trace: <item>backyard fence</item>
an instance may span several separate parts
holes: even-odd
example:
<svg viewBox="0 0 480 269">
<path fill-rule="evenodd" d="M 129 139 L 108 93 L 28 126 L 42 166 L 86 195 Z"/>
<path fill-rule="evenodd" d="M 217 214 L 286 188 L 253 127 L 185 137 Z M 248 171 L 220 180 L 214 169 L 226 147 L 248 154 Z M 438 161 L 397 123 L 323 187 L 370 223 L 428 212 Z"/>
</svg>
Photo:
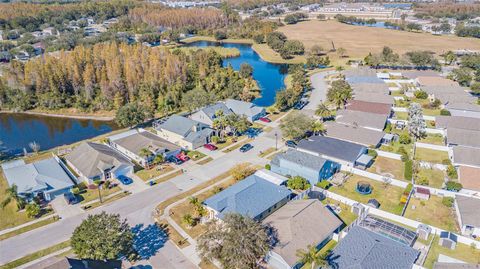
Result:
<svg viewBox="0 0 480 269">
<path fill-rule="evenodd" d="M 376 151 L 378 155 L 379 156 L 388 158 L 397 160 L 401 160 L 401 157 L 403 157 L 399 154 L 389 152 L 378 150 L 376 150 Z"/>
<path fill-rule="evenodd" d="M 419 148 L 423 148 L 435 150 L 440 151 L 448 152 L 450 151 L 450 147 L 446 146 L 430 144 L 427 143 L 415 142 L 415 146 Z"/>
</svg>

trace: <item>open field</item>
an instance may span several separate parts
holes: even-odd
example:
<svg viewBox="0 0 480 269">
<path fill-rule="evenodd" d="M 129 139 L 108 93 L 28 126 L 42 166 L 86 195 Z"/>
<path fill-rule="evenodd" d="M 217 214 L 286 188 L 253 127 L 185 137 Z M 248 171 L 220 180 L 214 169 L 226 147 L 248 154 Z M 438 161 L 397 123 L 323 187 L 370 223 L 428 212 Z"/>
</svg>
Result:
<svg viewBox="0 0 480 269">
<path fill-rule="evenodd" d="M 341 23 L 334 21 L 325 21 L 312 20 L 282 27 L 278 30 L 284 33 L 290 39 L 296 39 L 302 41 L 307 49 L 311 47 L 315 44 L 319 45 L 328 50 L 332 48 L 332 42 L 334 42 L 336 49 L 340 47 L 345 48 L 348 56 L 355 58 L 363 58 L 370 52 L 376 53 L 381 51 L 384 46 L 389 46 L 396 52 L 402 54 L 409 51 L 418 50 L 428 50 L 433 51 L 439 54 L 448 50 L 465 49 L 480 50 L 480 42 L 474 38 L 464 38 L 453 36 L 436 36 L 425 33 L 417 33 L 370 27 L 354 26 Z"/>
<path fill-rule="evenodd" d="M 368 169 L 369 172 L 375 173 L 383 175 L 390 174 L 396 179 L 403 180 L 404 178 L 404 163 L 399 160 L 389 159 L 391 158 L 382 157 L 378 156 L 375 160 L 374 164 L 369 168 Z"/>
<path fill-rule="evenodd" d="M 424 201 L 414 198 L 411 199 L 405 213 L 405 217 L 414 220 L 428 224 L 443 229 L 455 232 L 458 232 L 458 228 L 455 220 L 456 218 L 453 208 L 450 208 L 442 204 L 442 198 L 434 195 L 432 195 L 428 201 Z"/>
</svg>

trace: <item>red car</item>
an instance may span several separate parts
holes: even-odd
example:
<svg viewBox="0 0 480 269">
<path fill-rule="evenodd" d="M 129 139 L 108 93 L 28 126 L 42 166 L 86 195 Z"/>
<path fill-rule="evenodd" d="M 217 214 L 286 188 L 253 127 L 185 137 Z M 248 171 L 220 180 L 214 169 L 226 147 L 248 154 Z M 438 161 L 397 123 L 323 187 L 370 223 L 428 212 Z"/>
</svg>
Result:
<svg viewBox="0 0 480 269">
<path fill-rule="evenodd" d="M 263 122 L 269 123 L 272 121 L 268 118 L 266 117 L 262 117 L 258 119 Z"/>
<path fill-rule="evenodd" d="M 217 147 L 215 145 L 211 144 L 205 144 L 204 147 L 205 148 L 211 151 L 217 150 Z"/>
<path fill-rule="evenodd" d="M 190 158 L 183 152 L 182 152 L 178 154 L 177 153 L 176 158 L 177 158 L 182 161 L 184 162 L 189 160 Z"/>
</svg>

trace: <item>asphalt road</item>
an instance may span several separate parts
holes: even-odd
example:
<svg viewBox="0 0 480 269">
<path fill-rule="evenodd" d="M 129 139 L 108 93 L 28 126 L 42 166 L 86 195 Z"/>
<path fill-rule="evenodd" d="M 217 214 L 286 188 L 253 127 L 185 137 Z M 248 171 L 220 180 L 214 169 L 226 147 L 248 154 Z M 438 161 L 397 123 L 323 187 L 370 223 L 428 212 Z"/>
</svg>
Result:
<svg viewBox="0 0 480 269">
<path fill-rule="evenodd" d="M 313 74 L 310 78 L 313 89 L 310 96 L 309 101 L 309 103 L 302 109 L 306 110 L 310 110 L 315 111 L 319 103 L 322 102 L 326 100 L 326 95 L 328 87 L 328 86 L 324 79 L 327 75 L 334 73 L 333 71 L 327 71 L 325 72 L 321 72 Z"/>
<path fill-rule="evenodd" d="M 110 213 L 120 214 L 122 218 L 126 218 L 130 225 L 134 226 L 138 224 L 148 225 L 154 222 L 152 215 L 156 205 L 178 194 L 194 187 L 210 179 L 227 171 L 236 164 L 243 162 L 247 162 L 262 165 L 268 161 L 258 157 L 259 152 L 275 145 L 275 140 L 270 138 L 267 135 L 263 134 L 250 143 L 255 147 L 247 153 L 240 153 L 237 149 L 214 160 L 202 166 L 194 164 L 186 168 L 187 172 L 166 182 L 154 186 L 149 188 L 144 191 L 133 194 L 114 202 L 92 210 L 88 212 L 66 218 L 54 223 L 19 235 L 5 240 L 0 241 L 0 264 L 4 264 L 22 257 L 42 249 L 44 249 L 69 239 L 74 229 L 90 214 L 99 213 L 103 211 Z M 170 254 L 162 253 L 163 249 L 159 249 L 160 255 L 156 255 L 158 260 Z"/>
</svg>

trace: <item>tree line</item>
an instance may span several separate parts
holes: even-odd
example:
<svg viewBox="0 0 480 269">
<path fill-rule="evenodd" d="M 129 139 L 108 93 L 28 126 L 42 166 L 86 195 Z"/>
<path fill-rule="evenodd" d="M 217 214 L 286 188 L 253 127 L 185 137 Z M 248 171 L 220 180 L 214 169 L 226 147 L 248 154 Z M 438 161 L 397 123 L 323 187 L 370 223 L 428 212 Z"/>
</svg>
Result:
<svg viewBox="0 0 480 269">
<path fill-rule="evenodd" d="M 25 63 L 13 61 L 0 79 L 0 105 L 1 109 L 24 110 L 40 107 L 45 109 L 76 108 L 83 111 L 116 110 L 126 104 L 140 102 L 149 113 L 160 112 L 168 113 L 193 104 L 201 104 L 201 100 L 208 102 L 228 98 L 240 98 L 250 101 L 258 92 L 258 87 L 251 76 L 243 77 L 230 66 L 223 68 L 221 57 L 213 50 L 182 51 L 178 49 L 170 51 L 164 48 L 150 48 L 140 45 L 128 45 L 124 43 L 111 42 L 98 44 L 89 47 L 79 46 L 69 52 L 62 51 L 56 56 L 46 55 L 42 58 L 33 59 Z"/>
<path fill-rule="evenodd" d="M 369 53 L 364 59 L 365 64 L 373 67 L 386 66 L 409 66 L 424 67 L 439 68 L 440 64 L 435 57 L 433 52 L 427 51 L 414 51 L 408 52 L 401 56 L 393 51 L 390 47 L 384 47 L 381 53 L 375 54 Z"/>
<path fill-rule="evenodd" d="M 476 3 L 469 4 L 449 3 L 434 3 L 430 4 L 420 4 L 415 6 L 415 16 L 419 18 L 428 18 L 432 17 L 439 18 L 444 18 L 446 17 L 451 18 L 455 18 L 460 20 L 464 20 L 474 18 L 480 16 L 480 4 Z"/>
</svg>

